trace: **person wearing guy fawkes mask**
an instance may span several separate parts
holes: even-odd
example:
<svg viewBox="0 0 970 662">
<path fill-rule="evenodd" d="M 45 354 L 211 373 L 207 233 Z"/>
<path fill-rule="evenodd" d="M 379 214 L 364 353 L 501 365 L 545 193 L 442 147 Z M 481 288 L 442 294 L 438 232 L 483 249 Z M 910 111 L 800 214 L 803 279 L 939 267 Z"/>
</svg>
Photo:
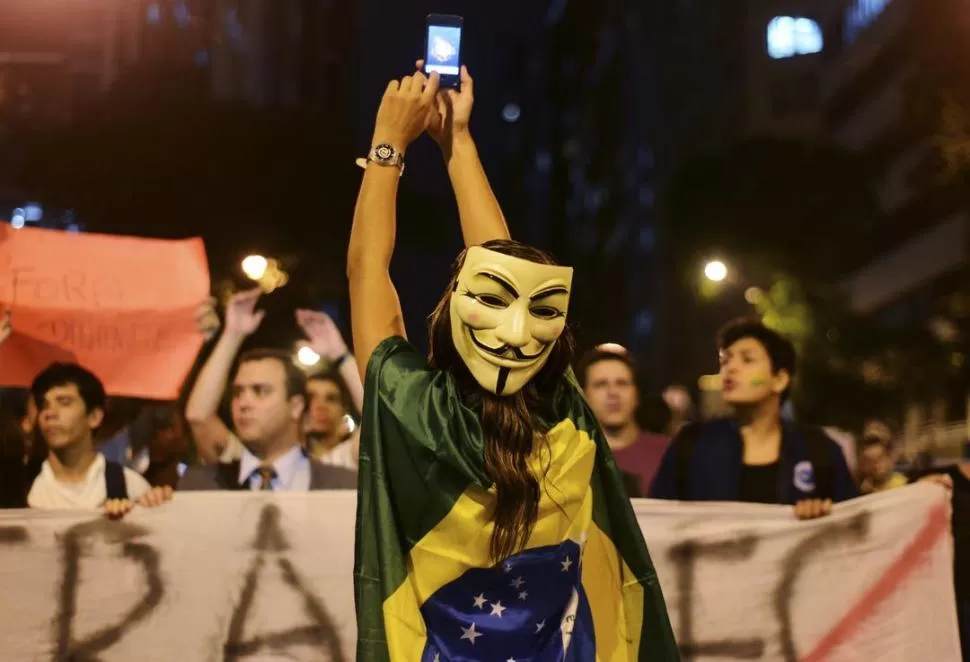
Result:
<svg viewBox="0 0 970 662">
<path fill-rule="evenodd" d="M 380 108 L 355 214 L 347 257 L 355 357 L 366 377 L 361 438 L 355 580 L 358 635 L 357 660 L 636 659 L 679 660 L 658 581 L 618 470 L 609 459 L 609 447 L 569 368 L 574 343 L 566 321 L 573 271 L 538 249 L 511 240 L 467 129 L 472 100 L 472 81 L 463 68 L 461 90 L 437 94 L 437 74 L 428 80 L 420 72 L 389 84 Z M 443 295 L 430 318 L 430 355 L 423 357 L 407 342 L 398 296 L 388 270 L 396 233 L 395 201 L 406 149 L 426 128 L 442 148 L 458 203 L 466 249 L 458 256 Z"/>
</svg>

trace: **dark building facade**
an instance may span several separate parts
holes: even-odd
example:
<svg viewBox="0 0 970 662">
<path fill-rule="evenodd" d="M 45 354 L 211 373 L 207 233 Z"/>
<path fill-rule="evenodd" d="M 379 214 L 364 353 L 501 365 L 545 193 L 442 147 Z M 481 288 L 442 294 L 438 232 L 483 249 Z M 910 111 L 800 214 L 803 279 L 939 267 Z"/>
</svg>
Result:
<svg viewBox="0 0 970 662">
<path fill-rule="evenodd" d="M 354 67 L 347 62 L 353 41 L 353 3 L 344 3 L 333 0 L 208 0 L 211 19 L 211 49 L 212 91 L 215 99 L 246 102 L 256 107 L 320 107 L 325 104 L 338 105 L 347 101 L 343 96 Z"/>
<path fill-rule="evenodd" d="M 549 246 L 564 260 L 576 267 L 571 316 L 580 323 L 580 337 L 584 348 L 607 341 L 625 345 L 644 365 L 647 382 L 655 377 L 658 300 L 664 290 L 655 214 L 655 121 L 658 103 L 652 18 L 646 5 L 625 0 L 604 2 L 549 2 L 541 19 L 539 34 L 524 53 L 525 72 L 521 104 L 519 170 L 513 176 L 524 185 L 517 201 L 521 216 L 530 220 L 522 235 L 527 241 Z"/>
<path fill-rule="evenodd" d="M 856 311 L 875 316 L 894 327 L 929 329 L 950 353 L 950 369 L 918 370 L 910 376 L 909 407 L 902 413 L 907 441 L 915 443 L 929 429 L 939 429 L 950 421 L 966 421 L 968 404 L 967 335 L 970 329 L 970 196 L 966 192 L 966 172 L 970 162 L 959 146 L 968 139 L 970 90 L 965 82 L 970 66 L 964 5 L 946 0 L 844 0 L 832 11 L 827 24 L 833 45 L 827 56 L 823 93 L 825 101 L 824 121 L 827 132 L 840 144 L 865 156 L 876 170 L 881 214 L 876 219 L 861 219 L 871 230 L 857 252 L 858 259 L 840 284 Z M 965 427 L 956 426 L 958 438 L 966 439 Z"/>
</svg>

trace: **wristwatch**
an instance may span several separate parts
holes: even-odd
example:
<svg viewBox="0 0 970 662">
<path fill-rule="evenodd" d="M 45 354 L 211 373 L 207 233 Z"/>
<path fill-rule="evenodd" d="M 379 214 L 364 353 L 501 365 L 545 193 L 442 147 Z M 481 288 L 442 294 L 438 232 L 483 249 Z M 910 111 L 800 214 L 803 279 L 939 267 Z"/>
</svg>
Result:
<svg viewBox="0 0 970 662">
<path fill-rule="evenodd" d="M 373 147 L 369 153 L 366 159 L 358 159 L 356 164 L 365 169 L 367 163 L 372 162 L 382 166 L 395 166 L 399 168 L 402 175 L 405 167 L 403 154 L 391 145 L 386 143 L 382 143 Z"/>
</svg>

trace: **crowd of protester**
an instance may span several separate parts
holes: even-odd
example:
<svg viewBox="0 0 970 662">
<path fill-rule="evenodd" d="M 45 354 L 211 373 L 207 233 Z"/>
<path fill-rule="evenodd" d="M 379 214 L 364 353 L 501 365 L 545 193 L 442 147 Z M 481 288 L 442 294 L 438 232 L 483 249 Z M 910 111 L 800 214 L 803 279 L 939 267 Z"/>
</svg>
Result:
<svg viewBox="0 0 970 662">
<path fill-rule="evenodd" d="M 340 331 L 325 313 L 297 309 L 293 317 L 327 370 L 307 373 L 288 352 L 264 347 L 242 349 L 263 320 L 259 289 L 236 293 L 228 299 L 221 321 L 211 300 L 198 312 L 199 331 L 208 339 L 176 402 L 150 402 L 108 397 L 98 376 L 77 363 L 54 363 L 38 374 L 28 390 L 6 389 L 0 402 L 0 507 L 48 510 L 101 509 L 110 517 L 121 517 L 136 507 L 162 507 L 180 491 L 235 490 L 295 492 L 356 489 L 364 390 L 358 368 Z M 628 351 L 614 344 L 591 348 L 575 366 L 576 377 L 608 443 L 631 498 L 759 503 L 791 506 L 794 517 L 809 519 L 828 516 L 834 504 L 922 480 L 939 484 L 952 494 L 956 594 L 964 647 L 967 643 L 970 595 L 970 462 L 906 473 L 898 468 L 894 437 L 887 426 L 874 423 L 861 430 L 853 457 L 822 429 L 791 420 L 783 413 L 796 376 L 797 355 L 792 343 L 757 320 L 739 320 L 727 324 L 716 337 L 723 399 L 733 412 L 729 416 L 700 421 L 686 388 L 674 385 L 656 397 L 641 392 L 638 369 Z M 17 324 L 8 313 L 0 324 L 0 344 Z"/>
<path fill-rule="evenodd" d="M 254 490 L 295 491 L 356 488 L 362 384 L 341 332 L 325 313 L 301 310 L 294 315 L 313 349 L 324 357 L 328 370 L 308 375 L 287 352 L 265 348 L 239 350 L 260 323 L 259 290 L 237 293 L 227 302 L 221 333 L 204 348 L 181 401 L 160 403 L 108 397 L 98 377 L 79 365 L 55 363 L 38 375 L 28 392 L 5 390 L 0 411 L 3 473 L 0 495 L 4 507 L 48 509 L 101 508 L 116 518 L 136 506 L 155 507 L 171 498 L 175 490 Z M 755 320 L 740 320 L 725 327 L 717 338 L 724 400 L 732 407 L 733 416 L 697 421 L 689 398 L 676 386 L 662 397 L 643 397 L 634 361 L 621 346 L 599 346 L 584 354 L 575 371 L 588 401 L 598 419 L 633 498 L 747 502 L 791 505 L 798 518 L 826 516 L 833 503 L 923 480 L 935 481 L 952 490 L 957 592 L 965 604 L 970 591 L 970 525 L 970 461 L 906 474 L 897 467 L 893 438 L 886 424 L 872 423 L 860 432 L 853 474 L 841 446 L 817 429 L 786 420 L 781 413 L 795 376 L 796 353 L 790 342 Z M 800 480 L 778 480 L 807 460 L 814 471 Z M 228 394 L 228 421 L 219 413 Z M 966 606 L 959 615 L 966 630 Z"/>
</svg>

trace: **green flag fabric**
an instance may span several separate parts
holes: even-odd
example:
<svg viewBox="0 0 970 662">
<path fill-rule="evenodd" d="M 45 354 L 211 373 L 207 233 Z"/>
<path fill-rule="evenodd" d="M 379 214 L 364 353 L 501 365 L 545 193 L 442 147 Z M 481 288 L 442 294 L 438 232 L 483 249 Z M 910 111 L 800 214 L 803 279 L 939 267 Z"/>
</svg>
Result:
<svg viewBox="0 0 970 662">
<path fill-rule="evenodd" d="M 548 433 L 529 462 L 540 483 L 539 519 L 525 549 L 496 566 L 489 558 L 490 516 L 496 494 L 484 467 L 482 430 L 477 413 L 464 404 L 452 374 L 431 369 L 424 358 L 402 337 L 385 339 L 373 353 L 367 369 L 361 439 L 355 568 L 355 594 L 358 630 L 357 661 L 489 661 L 636 661 L 666 662 L 680 660 L 661 591 L 644 539 L 605 439 L 571 374 L 564 377 L 555 394 Z"/>
</svg>

